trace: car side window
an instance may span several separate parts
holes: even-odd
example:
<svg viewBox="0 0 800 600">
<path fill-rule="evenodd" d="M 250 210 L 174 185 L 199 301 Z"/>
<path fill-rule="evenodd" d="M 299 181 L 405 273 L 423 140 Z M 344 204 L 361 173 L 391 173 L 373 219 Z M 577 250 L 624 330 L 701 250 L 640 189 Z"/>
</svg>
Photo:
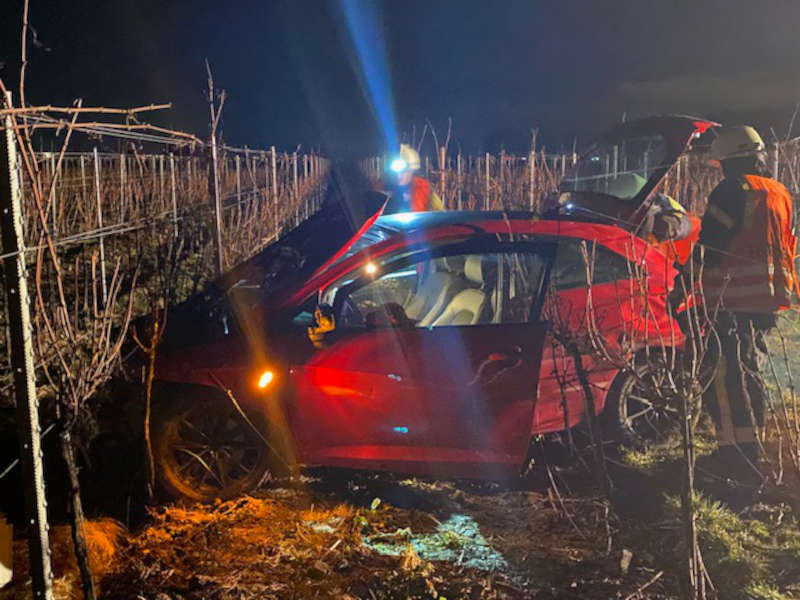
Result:
<svg viewBox="0 0 800 600">
<path fill-rule="evenodd" d="M 462 326 L 527 322 L 534 304 L 541 293 L 545 262 L 545 258 L 533 251 L 513 252 L 509 251 L 450 255 L 433 258 L 427 257 L 383 274 L 374 273 L 375 279 L 360 286 L 356 284 L 343 287 L 336 297 L 337 315 L 337 326 L 352 328 L 371 328 L 392 327 L 396 328 Z"/>
<path fill-rule="evenodd" d="M 550 279 L 551 283 L 556 290 L 563 290 L 587 286 L 586 263 L 581 248 L 581 240 L 569 240 L 559 242 L 557 246 L 553 268 Z M 594 285 L 630 278 L 627 259 L 602 246 L 597 245 L 594 251 L 593 280 Z M 592 247 L 587 242 L 587 248 L 591 257 Z"/>
</svg>

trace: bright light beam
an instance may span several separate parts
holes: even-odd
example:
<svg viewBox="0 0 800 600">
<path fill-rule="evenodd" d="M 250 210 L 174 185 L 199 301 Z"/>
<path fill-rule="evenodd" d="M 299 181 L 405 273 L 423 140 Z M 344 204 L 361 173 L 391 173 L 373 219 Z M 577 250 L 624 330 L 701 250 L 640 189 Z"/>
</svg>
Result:
<svg viewBox="0 0 800 600">
<path fill-rule="evenodd" d="M 390 165 L 390 169 L 395 173 L 401 173 L 405 171 L 408 167 L 407 163 L 404 159 L 400 158 L 395 158 Z"/>
<path fill-rule="evenodd" d="M 378 3 L 367 0 L 340 0 L 340 5 L 355 52 L 358 65 L 357 71 L 363 92 L 374 113 L 383 134 L 385 146 L 393 152 L 398 146 L 398 138 L 394 114 L 394 109 L 387 63 L 387 57 L 385 44 L 378 14 Z"/>
</svg>

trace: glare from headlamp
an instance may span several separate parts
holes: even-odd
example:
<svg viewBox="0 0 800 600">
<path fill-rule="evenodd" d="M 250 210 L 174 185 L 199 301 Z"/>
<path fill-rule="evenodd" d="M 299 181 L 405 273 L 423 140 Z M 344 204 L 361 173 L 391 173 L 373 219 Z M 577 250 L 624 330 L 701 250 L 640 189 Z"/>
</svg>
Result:
<svg viewBox="0 0 800 600">
<path fill-rule="evenodd" d="M 390 170 L 396 173 L 402 173 L 408 169 L 408 163 L 402 158 L 399 157 L 392 160 L 390 164 Z"/>
</svg>

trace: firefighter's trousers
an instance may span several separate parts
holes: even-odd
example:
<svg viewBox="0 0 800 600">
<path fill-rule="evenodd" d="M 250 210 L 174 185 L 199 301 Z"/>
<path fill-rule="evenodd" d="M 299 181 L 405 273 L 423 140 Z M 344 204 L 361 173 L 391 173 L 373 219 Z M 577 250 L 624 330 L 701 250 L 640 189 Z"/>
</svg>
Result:
<svg viewBox="0 0 800 600">
<path fill-rule="evenodd" d="M 727 447 L 738 446 L 757 465 L 757 436 L 763 425 L 768 392 L 763 376 L 768 357 L 765 335 L 775 324 L 775 317 L 771 314 L 734 313 L 720 311 L 715 325 L 720 341 L 721 351 L 714 380 L 708 388 L 704 401 L 715 422 L 718 442 L 721 450 Z"/>
</svg>

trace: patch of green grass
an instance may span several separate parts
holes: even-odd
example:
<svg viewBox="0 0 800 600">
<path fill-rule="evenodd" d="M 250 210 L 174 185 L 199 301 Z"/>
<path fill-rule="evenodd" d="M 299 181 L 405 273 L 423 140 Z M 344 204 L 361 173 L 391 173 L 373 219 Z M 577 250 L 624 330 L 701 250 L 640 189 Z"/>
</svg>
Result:
<svg viewBox="0 0 800 600">
<path fill-rule="evenodd" d="M 738 515 L 721 503 L 698 495 L 695 502 L 697 521 L 697 530 L 704 563 L 721 598 L 742 599 L 784 600 L 790 598 L 780 590 L 800 578 L 800 528 L 794 517 L 786 517 L 781 508 L 761 506 L 762 510 L 750 511 L 758 518 L 745 518 Z M 677 518 L 680 513 L 679 498 L 668 497 L 668 507 Z"/>
<path fill-rule="evenodd" d="M 621 449 L 623 462 L 629 466 L 642 470 L 654 469 L 683 459 L 683 446 L 680 432 L 677 428 L 666 433 L 661 441 L 648 443 L 646 446 L 637 448 L 625 447 Z M 704 456 L 712 453 L 718 448 L 713 428 L 709 418 L 704 416 L 696 429 L 694 449 L 696 457 Z"/>
</svg>

